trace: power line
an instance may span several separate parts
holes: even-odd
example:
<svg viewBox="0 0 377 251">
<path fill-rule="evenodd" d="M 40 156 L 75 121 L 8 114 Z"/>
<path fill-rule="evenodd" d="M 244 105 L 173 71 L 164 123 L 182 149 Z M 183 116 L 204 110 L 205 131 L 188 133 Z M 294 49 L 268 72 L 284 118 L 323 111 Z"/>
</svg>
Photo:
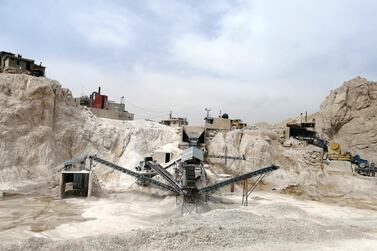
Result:
<svg viewBox="0 0 377 251">
<path fill-rule="evenodd" d="M 164 114 L 160 115 L 151 117 L 135 117 L 135 119 L 151 119 L 162 118 L 167 116 L 170 114 Z"/>
<path fill-rule="evenodd" d="M 167 114 L 165 113 L 170 113 L 170 111 L 156 111 L 147 109 L 132 103 L 128 101 L 124 101 L 127 103 L 133 106 L 134 106 L 134 107 L 147 112 L 152 113 L 160 113 L 160 114 L 162 113 Z"/>
</svg>

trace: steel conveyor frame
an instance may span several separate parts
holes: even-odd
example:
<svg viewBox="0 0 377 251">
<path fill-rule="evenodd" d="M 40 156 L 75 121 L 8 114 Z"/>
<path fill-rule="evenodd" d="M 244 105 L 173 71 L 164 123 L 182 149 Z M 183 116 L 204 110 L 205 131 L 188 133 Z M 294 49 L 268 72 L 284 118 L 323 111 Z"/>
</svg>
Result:
<svg viewBox="0 0 377 251">
<path fill-rule="evenodd" d="M 257 176 L 271 172 L 276 170 L 280 168 L 279 167 L 274 165 L 271 165 L 271 166 L 256 170 L 256 171 L 251 172 L 235 177 L 229 179 L 210 186 L 205 187 L 200 189 L 199 192 L 205 194 L 205 193 L 209 193 L 213 191 L 217 190 L 227 185 L 238 182 L 244 180 L 246 180 L 252 177 Z"/>
<path fill-rule="evenodd" d="M 171 186 L 160 182 L 142 175 L 125 168 L 117 165 L 113 163 L 109 162 L 94 155 L 90 155 L 89 158 L 91 160 L 107 166 L 116 170 L 124 173 L 134 177 L 141 180 L 155 185 L 162 188 L 166 189 L 175 193 L 178 195 L 179 195 L 179 193 L 175 188 Z"/>
<path fill-rule="evenodd" d="M 178 194 L 183 194 L 182 188 L 180 185 L 169 172 L 157 163 L 152 161 L 149 161 L 145 164 L 147 165 L 152 169 L 154 170 L 164 178 L 175 190 Z"/>
</svg>

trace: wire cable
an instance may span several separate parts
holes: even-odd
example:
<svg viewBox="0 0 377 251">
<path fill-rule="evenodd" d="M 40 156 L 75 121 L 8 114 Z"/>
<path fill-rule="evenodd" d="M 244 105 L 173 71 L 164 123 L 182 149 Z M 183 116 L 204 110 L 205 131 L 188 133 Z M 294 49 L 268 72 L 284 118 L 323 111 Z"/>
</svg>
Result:
<svg viewBox="0 0 377 251">
<path fill-rule="evenodd" d="M 160 114 L 162 113 L 167 114 L 165 113 L 170 113 L 170 109 L 169 111 L 160 111 L 150 110 L 137 105 L 132 103 L 129 101 L 126 100 L 124 101 L 130 105 L 134 106 L 134 107 L 147 112 L 152 113 Z"/>
</svg>

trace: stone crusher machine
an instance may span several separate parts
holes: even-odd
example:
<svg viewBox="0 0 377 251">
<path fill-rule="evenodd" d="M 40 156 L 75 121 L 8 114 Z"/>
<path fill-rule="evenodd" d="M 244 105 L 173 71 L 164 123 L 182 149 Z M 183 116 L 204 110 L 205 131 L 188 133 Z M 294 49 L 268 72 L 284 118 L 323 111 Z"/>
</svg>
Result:
<svg viewBox="0 0 377 251">
<path fill-rule="evenodd" d="M 221 188 L 228 185 L 243 181 L 243 195 L 242 204 L 247 206 L 248 202 L 248 197 L 262 179 L 269 173 L 278 169 L 278 166 L 273 165 L 222 181 L 212 185 L 207 185 L 208 181 L 203 163 L 204 159 L 204 154 L 203 150 L 199 148 L 200 140 L 198 135 L 188 135 L 190 139 L 190 144 L 188 148 L 184 150 L 180 159 L 165 167 L 165 168 L 149 158 L 145 158 L 141 165 L 135 168 L 138 171 L 133 171 L 102 159 L 95 155 L 90 155 L 91 166 L 93 161 L 129 175 L 135 177 L 138 184 L 144 185 L 151 184 L 163 189 L 173 192 L 177 197 L 177 203 L 182 203 L 182 212 L 187 209 L 187 212 L 191 212 L 193 208 L 197 209 L 198 204 L 202 202 L 207 202 L 212 194 Z M 254 177 L 258 177 L 252 187 L 248 188 L 248 180 Z M 177 163 L 174 176 L 167 169 Z M 154 178 L 156 177 L 162 178 L 163 182 Z M 194 205 L 191 209 L 188 205 Z"/>
<path fill-rule="evenodd" d="M 340 144 L 333 142 L 329 143 L 328 141 L 318 138 L 320 137 L 316 137 L 307 142 L 324 149 L 324 154 L 323 158 L 331 161 L 348 161 L 357 166 L 354 171 L 360 175 L 367 176 L 371 176 L 375 177 L 377 170 L 375 163 L 371 163 L 367 160 L 361 158 L 359 154 L 353 155 L 349 152 L 343 152 Z"/>
<path fill-rule="evenodd" d="M 343 152 L 341 145 L 335 142 L 329 142 L 326 140 L 320 138 L 314 129 L 315 129 L 315 122 L 307 122 L 307 118 L 305 118 L 305 122 L 300 123 L 286 124 L 289 129 L 287 137 L 292 137 L 294 138 L 322 148 L 324 151 L 323 159 L 333 161 L 348 161 L 357 166 L 355 169 L 355 172 L 361 175 L 366 176 L 372 176 L 374 177 L 377 172 L 377 168 L 374 163 L 369 163 L 369 161 L 361 158 L 358 154 L 353 155 L 349 152 Z"/>
<path fill-rule="evenodd" d="M 359 154 L 353 155 L 349 152 L 343 152 L 340 144 L 334 142 L 330 143 L 326 141 L 319 139 L 315 139 L 317 140 L 326 142 L 326 143 L 323 148 L 324 148 L 325 152 L 324 159 L 327 159 L 331 161 L 335 160 L 338 161 L 348 161 L 355 165 L 356 165 L 356 167 L 354 171 L 359 174 L 365 176 L 371 176 L 375 177 L 375 175 L 377 171 L 377 169 L 374 163 L 369 163 L 369 161 L 365 159 L 362 159 Z"/>
<path fill-rule="evenodd" d="M 351 153 L 347 152 L 343 153 L 340 144 L 333 142 L 329 144 L 329 147 L 327 147 L 327 159 L 332 160 L 347 161 L 351 161 L 352 156 Z"/>
<path fill-rule="evenodd" d="M 251 193 L 259 182 L 269 173 L 278 169 L 278 166 L 273 165 L 231 178 L 215 184 L 207 186 L 202 185 L 204 184 L 206 179 L 205 174 L 201 161 L 196 157 L 193 149 L 188 149 L 186 161 L 182 160 L 177 176 L 175 177 L 168 171 L 160 165 L 153 161 L 149 161 L 144 164 L 149 169 L 155 172 L 153 175 L 148 175 L 130 170 L 100 158 L 95 155 L 90 155 L 89 159 L 106 166 L 134 177 L 136 178 L 139 184 L 151 184 L 163 189 L 173 192 L 182 203 L 182 213 L 185 208 L 188 212 L 192 212 L 187 206 L 188 203 L 195 204 L 195 209 L 200 202 L 207 202 L 211 195 L 222 187 L 238 182 L 243 181 L 243 205 L 248 205 L 248 198 Z M 250 188 L 247 187 L 247 180 L 254 177 L 258 177 L 256 183 Z M 164 182 L 159 181 L 153 178 L 158 175 L 163 178 Z"/>
</svg>

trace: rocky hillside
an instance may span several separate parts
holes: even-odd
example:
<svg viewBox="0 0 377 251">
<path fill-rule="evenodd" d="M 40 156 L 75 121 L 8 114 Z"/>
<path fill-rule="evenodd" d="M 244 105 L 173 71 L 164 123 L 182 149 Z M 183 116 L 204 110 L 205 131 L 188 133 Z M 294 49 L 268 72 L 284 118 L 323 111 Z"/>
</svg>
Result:
<svg viewBox="0 0 377 251">
<path fill-rule="evenodd" d="M 37 78 L 25 75 L 0 74 L 0 148 L 0 190 L 12 189 L 29 183 L 56 182 L 57 170 L 62 167 L 63 161 L 79 155 L 96 153 L 105 158 L 127 167 L 134 167 L 144 156 L 169 143 L 177 144 L 179 139 L 175 130 L 157 123 L 142 121 L 117 121 L 97 118 L 87 109 L 75 106 L 70 91 L 61 87 L 58 82 L 44 78 Z M 209 159 L 209 167 L 213 174 L 220 173 L 240 174 L 273 164 L 280 165 L 280 170 L 268 176 L 264 188 L 298 193 L 317 198 L 323 196 L 343 196 L 356 197 L 375 186 L 375 180 L 354 176 L 350 173 L 334 173 L 323 165 L 321 159 L 323 149 L 294 140 L 289 140 L 282 145 L 276 132 L 270 128 L 252 130 L 248 129 L 218 133 L 208 146 L 209 154 L 223 154 L 226 145 L 228 155 L 245 155 L 246 161 L 228 161 L 228 167 L 224 168 L 224 159 Z M 322 105 L 317 119 L 321 134 L 325 137 L 339 142 L 347 149 L 372 159 L 376 150 L 376 84 L 361 78 L 355 78 L 332 92 Z M 120 188 L 119 183 L 126 182 L 130 184 L 127 176 L 112 172 L 105 168 L 99 168 L 98 175 L 106 186 Z M 367 195 L 377 197 L 374 192 Z"/>
<path fill-rule="evenodd" d="M 361 156 L 371 160 L 377 162 L 377 83 L 369 81 L 361 77 L 358 77 L 346 82 L 341 86 L 330 93 L 322 104 L 318 116 L 318 131 L 322 137 L 335 141 L 341 144 L 344 150 L 350 151 L 353 154 L 360 154 Z"/>
<path fill-rule="evenodd" d="M 375 190 L 375 178 L 367 178 L 357 175 L 353 176 L 349 169 L 343 168 L 334 171 L 322 162 L 322 149 L 293 139 L 286 140 L 283 145 L 279 142 L 280 128 L 285 126 L 287 122 L 298 122 L 297 118 L 287 120 L 275 126 L 265 127 L 255 130 L 241 130 L 219 133 L 209 145 L 208 150 L 210 154 L 224 154 L 226 146 L 228 155 L 239 156 L 245 155 L 246 161 L 236 161 L 228 160 L 228 167 L 224 170 L 224 159 L 209 159 L 212 166 L 226 173 L 239 174 L 273 164 L 280 166 L 280 170 L 271 174 L 267 178 L 268 184 L 267 188 L 274 188 L 288 192 L 292 192 L 317 199 L 322 198 L 340 197 L 347 198 L 359 198 L 365 196 L 377 197 Z M 316 130 L 322 138 L 340 143 L 344 151 L 350 151 L 353 155 L 358 154 L 373 162 L 377 162 L 377 83 L 369 81 L 364 78 L 358 77 L 344 83 L 338 88 L 332 91 L 322 104 L 319 112 L 309 115 L 309 120 L 316 119 Z"/>
<path fill-rule="evenodd" d="M 62 167 L 63 161 L 82 154 L 90 154 L 97 153 L 102 156 L 127 166 L 133 166 L 146 155 L 162 145 L 176 141 L 177 133 L 170 128 L 153 122 L 138 121 L 127 122 L 98 119 L 87 109 L 75 106 L 70 91 L 61 87 L 58 82 L 50 79 L 33 77 L 26 75 L 0 74 L 0 190 L 13 189 L 24 184 L 39 182 L 47 182 L 55 179 L 57 170 Z"/>
<path fill-rule="evenodd" d="M 259 129 L 255 130 L 237 130 L 218 133 L 208 147 L 208 154 L 223 155 L 226 146 L 228 156 L 245 156 L 245 160 L 227 161 L 227 168 L 224 168 L 224 159 L 209 158 L 210 170 L 214 173 L 225 173 L 237 175 L 271 165 L 271 164 L 278 165 L 280 169 L 268 175 L 264 180 L 264 186 L 258 188 L 268 190 L 275 189 L 284 193 L 293 193 L 302 197 L 314 199 L 333 198 L 354 199 L 366 196 L 373 198 L 377 198 L 377 193 L 374 188 L 375 186 L 375 178 L 368 178 L 358 175 L 353 175 L 350 169 L 346 168 L 335 170 L 322 163 L 322 148 L 307 144 L 304 142 L 293 139 L 288 140 L 282 145 L 279 141 L 278 135 L 273 131 L 266 129 Z"/>
</svg>

